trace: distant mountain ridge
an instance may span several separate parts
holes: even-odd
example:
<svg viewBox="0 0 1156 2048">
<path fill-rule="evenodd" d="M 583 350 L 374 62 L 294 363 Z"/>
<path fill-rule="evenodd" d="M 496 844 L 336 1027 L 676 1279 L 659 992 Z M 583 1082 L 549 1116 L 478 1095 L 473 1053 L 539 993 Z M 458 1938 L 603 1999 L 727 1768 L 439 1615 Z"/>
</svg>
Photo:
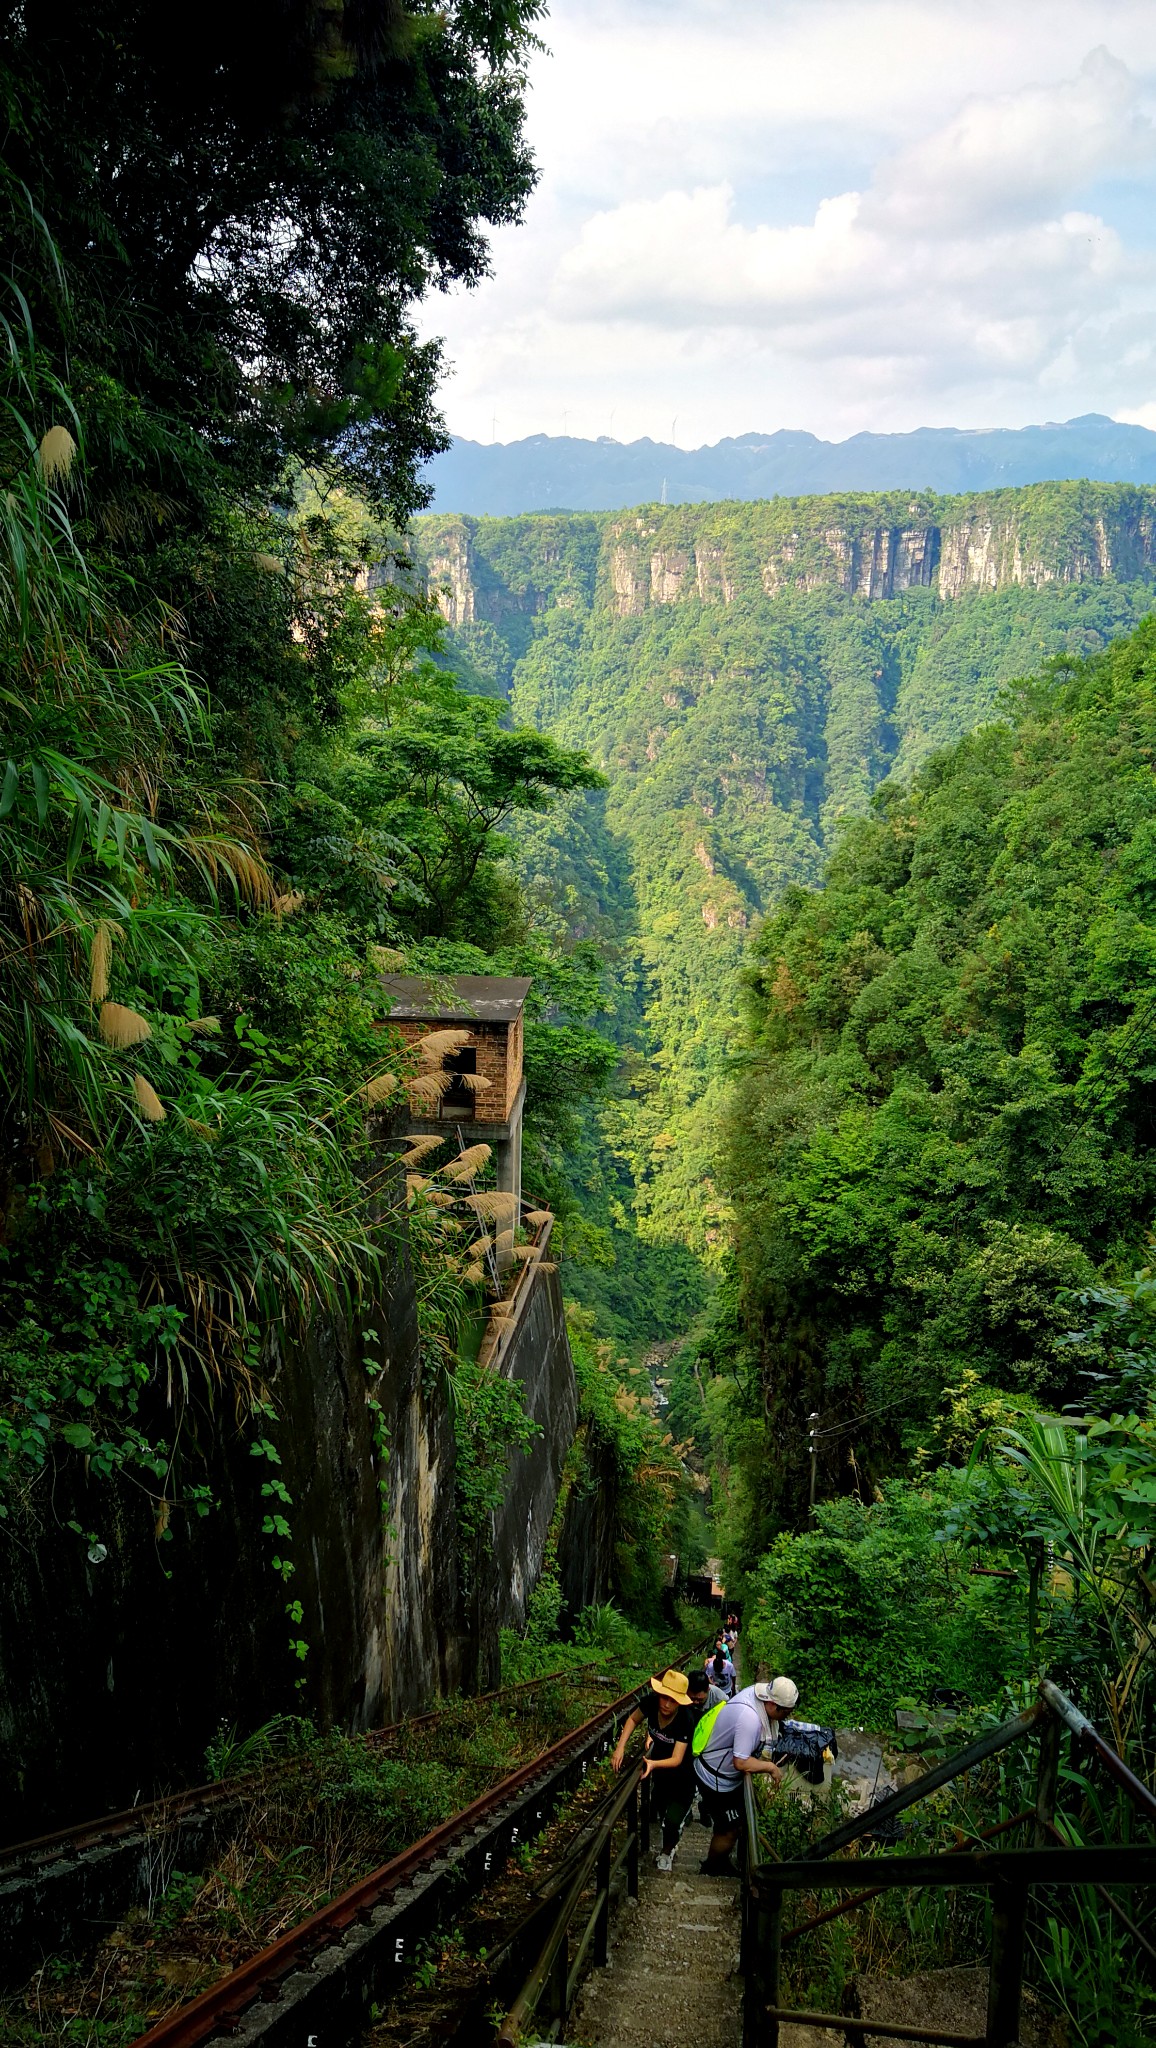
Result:
<svg viewBox="0 0 1156 2048">
<path fill-rule="evenodd" d="M 1156 432 L 1090 413 L 1069 421 L 1014 429 L 922 428 L 905 434 L 860 433 L 842 442 L 827 442 L 801 430 L 751 433 L 690 451 L 644 438 L 630 443 L 538 435 L 510 443 L 484 444 L 460 438 L 429 467 L 433 512 L 503 517 L 544 510 L 611 511 L 645 504 L 744 501 L 842 491 L 912 490 L 957 493 L 1064 480 L 1156 484 Z"/>
</svg>

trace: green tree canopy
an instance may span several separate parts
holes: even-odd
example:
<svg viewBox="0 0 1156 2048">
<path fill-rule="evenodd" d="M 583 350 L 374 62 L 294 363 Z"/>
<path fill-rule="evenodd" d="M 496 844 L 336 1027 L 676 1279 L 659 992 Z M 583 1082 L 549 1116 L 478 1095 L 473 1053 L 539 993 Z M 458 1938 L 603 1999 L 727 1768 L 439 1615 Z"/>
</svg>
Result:
<svg viewBox="0 0 1156 2048">
<path fill-rule="evenodd" d="M 4 79 L 8 164 L 26 184 L 58 245 L 71 297 L 67 307 L 35 257 L 23 267 L 40 344 L 55 351 L 66 339 L 108 462 L 131 445 L 140 484 L 157 493 L 175 482 L 146 413 L 184 423 L 250 485 L 275 486 L 288 459 L 335 456 L 372 499 L 404 513 L 423 500 L 416 467 L 444 442 L 433 400 L 440 351 L 417 340 L 408 311 L 429 288 L 479 280 L 488 267 L 484 227 L 517 219 L 535 175 L 522 133 L 522 62 L 541 0 L 452 0 L 448 6 L 398 0 L 263 0 L 239 10 L 211 0 L 182 35 L 180 22 L 146 0 L 32 3 L 6 9 Z"/>
<path fill-rule="evenodd" d="M 943 1394 L 968 1371 L 1023 1403 L 1069 1398 L 1079 1357 L 1065 1343 L 1064 1292 L 1087 1284 L 1095 1267 L 1126 1270 L 1156 1194 L 1152 1147 L 1156 1107 L 1156 630 L 1148 625 L 1086 664 L 1060 663 L 1042 683 L 1025 688 L 1013 719 L 980 731 L 934 761 L 908 789 L 886 786 L 868 818 L 849 825 L 820 893 L 794 888 L 757 937 L 750 981 L 750 1055 L 731 1121 L 729 1156 L 746 1322 L 759 1350 L 765 1396 L 793 1446 L 784 1457 L 801 1485 L 805 1414 L 816 1408 L 825 1424 L 865 1416 L 858 1447 L 916 1440 Z"/>
</svg>

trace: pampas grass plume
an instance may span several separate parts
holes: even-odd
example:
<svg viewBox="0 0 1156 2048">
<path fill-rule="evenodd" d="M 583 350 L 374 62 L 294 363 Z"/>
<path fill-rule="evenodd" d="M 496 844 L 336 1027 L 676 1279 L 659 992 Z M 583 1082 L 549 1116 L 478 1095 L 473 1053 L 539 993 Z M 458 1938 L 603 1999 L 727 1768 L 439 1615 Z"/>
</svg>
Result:
<svg viewBox="0 0 1156 2048">
<path fill-rule="evenodd" d="M 416 1048 L 424 1065 L 433 1065 L 440 1062 L 446 1055 L 460 1050 L 469 1043 L 469 1031 L 446 1028 L 426 1034 L 416 1041 Z"/>
<path fill-rule="evenodd" d="M 406 1091 L 412 1106 L 435 1106 L 451 1085 L 454 1077 L 444 1071 L 432 1071 L 414 1076 L 406 1081 Z"/>
<path fill-rule="evenodd" d="M 166 1119 L 166 1111 L 148 1080 L 138 1072 L 133 1079 L 133 1089 L 139 1108 L 147 1120 L 155 1123 Z"/>
<path fill-rule="evenodd" d="M 147 1041 L 151 1036 L 151 1028 L 147 1020 L 131 1008 L 107 1000 L 102 1003 L 98 1020 L 98 1027 L 102 1036 L 109 1045 L 116 1049 L 124 1049 Z"/>
<path fill-rule="evenodd" d="M 486 1144 L 480 1143 L 466 1149 L 448 1165 L 440 1170 L 443 1178 L 452 1182 L 463 1182 L 473 1178 L 477 1172 L 491 1157 L 491 1148 Z"/>
<path fill-rule="evenodd" d="M 41 469 L 46 481 L 53 484 L 58 478 L 62 481 L 68 478 L 76 453 L 76 443 L 67 428 L 57 424 L 49 428 L 39 443 L 39 453 Z"/>
<path fill-rule="evenodd" d="M 398 1087 L 397 1077 L 391 1072 L 384 1072 L 372 1078 L 365 1088 L 365 1097 L 368 1104 L 372 1106 L 388 1098 Z"/>
<path fill-rule="evenodd" d="M 104 1003 L 108 996 L 113 932 L 116 927 L 108 920 L 101 920 L 97 925 L 92 944 L 90 966 L 90 998 L 95 1003 Z"/>
<path fill-rule="evenodd" d="M 404 1141 L 409 1148 L 404 1154 L 400 1155 L 402 1164 L 407 1167 L 417 1163 L 433 1152 L 442 1148 L 447 1140 L 439 1135 L 428 1134 L 409 1136 Z"/>
</svg>

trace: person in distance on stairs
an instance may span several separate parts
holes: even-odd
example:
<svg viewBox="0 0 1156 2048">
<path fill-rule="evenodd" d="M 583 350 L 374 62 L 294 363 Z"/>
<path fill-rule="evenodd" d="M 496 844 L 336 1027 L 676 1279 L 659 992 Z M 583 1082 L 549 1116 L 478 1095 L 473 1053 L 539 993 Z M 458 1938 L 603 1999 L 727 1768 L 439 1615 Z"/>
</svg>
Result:
<svg viewBox="0 0 1156 2048">
<path fill-rule="evenodd" d="M 778 1724 L 790 1718 L 799 1700 L 798 1686 L 789 1677 L 779 1676 L 772 1682 L 759 1682 L 738 1692 L 718 1714 L 704 1751 L 693 1759 L 703 1814 L 713 1831 L 708 1855 L 699 1867 L 707 1875 L 738 1876 L 731 1854 L 743 1825 L 743 1776 L 766 1773 L 779 1785 L 783 1774 L 767 1751 L 773 1747 Z"/>
</svg>

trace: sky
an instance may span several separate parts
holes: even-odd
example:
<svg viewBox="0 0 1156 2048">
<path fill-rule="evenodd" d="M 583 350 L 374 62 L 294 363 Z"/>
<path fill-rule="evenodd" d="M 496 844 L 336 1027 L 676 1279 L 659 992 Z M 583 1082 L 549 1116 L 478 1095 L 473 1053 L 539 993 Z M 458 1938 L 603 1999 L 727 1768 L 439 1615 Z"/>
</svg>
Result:
<svg viewBox="0 0 1156 2048">
<path fill-rule="evenodd" d="M 803 427 L 827 439 L 928 426 L 1017 426 L 1094 411 L 1156 427 L 1156 4 L 1151 0 L 668 0 L 555 0 L 529 73 L 528 134 L 542 173 L 521 224 L 492 234 L 492 277 L 475 289 L 434 295 L 422 310 L 422 333 L 445 338 L 444 413 L 453 432 L 489 443 L 539 433 L 672 440 L 687 448 L 741 433 Z"/>
</svg>

